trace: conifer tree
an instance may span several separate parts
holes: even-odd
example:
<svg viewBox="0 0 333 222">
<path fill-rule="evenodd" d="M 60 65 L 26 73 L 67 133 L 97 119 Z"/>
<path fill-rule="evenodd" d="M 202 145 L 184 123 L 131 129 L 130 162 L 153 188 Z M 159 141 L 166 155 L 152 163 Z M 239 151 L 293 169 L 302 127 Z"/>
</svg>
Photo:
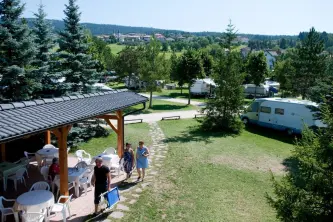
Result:
<svg viewBox="0 0 333 222">
<path fill-rule="evenodd" d="M 88 54 L 88 48 L 87 39 L 85 36 L 84 31 L 80 24 L 79 25 L 81 13 L 79 12 L 79 8 L 76 4 L 76 0 L 70 0 L 64 11 L 66 17 L 64 20 L 65 27 L 64 31 L 60 32 L 59 51 L 59 59 L 61 74 L 66 78 L 65 83 L 71 92 L 87 93 L 91 90 L 91 86 L 96 82 L 100 76 L 96 69 L 97 65 L 97 61 L 92 59 L 91 55 Z"/>
<path fill-rule="evenodd" d="M 42 86 L 40 91 L 36 92 L 37 96 L 41 97 L 45 97 L 60 96 L 61 94 L 61 88 L 60 84 L 55 81 L 62 77 L 58 73 L 54 71 L 54 64 L 52 60 L 53 55 L 52 50 L 55 45 L 55 42 L 50 23 L 46 21 L 46 14 L 44 10 L 44 6 L 40 5 L 37 13 L 34 14 L 35 16 L 33 32 L 35 35 L 35 43 L 37 48 L 37 52 L 35 60 L 33 64 L 39 68 L 37 72 L 41 82 Z"/>
<path fill-rule="evenodd" d="M 31 98 L 34 90 L 38 87 L 38 81 L 33 68 L 32 64 L 35 54 L 34 40 L 31 32 L 28 27 L 21 18 L 20 18 L 24 9 L 24 5 L 18 0 L 2 0 L 0 3 L 0 75 L 1 79 L 0 84 L 2 87 L 0 90 L 1 99 L 6 100 L 15 101 L 26 100 Z"/>
<path fill-rule="evenodd" d="M 205 110 L 207 114 L 203 122 L 202 127 L 204 130 L 229 132 L 234 133 L 238 133 L 243 129 L 243 125 L 237 114 L 242 108 L 244 98 L 243 94 L 242 83 L 244 79 L 244 75 L 242 71 L 243 62 L 239 53 L 231 51 L 232 47 L 232 42 L 236 37 L 235 27 L 230 23 L 224 35 L 222 47 L 229 50 L 226 52 L 221 52 L 216 56 L 216 60 L 212 76 L 217 85 L 215 92 L 216 97 L 208 101 Z"/>
<path fill-rule="evenodd" d="M 333 141 L 332 132 L 333 134 L 333 106 L 332 99 L 325 101 L 320 108 L 320 119 L 328 126 L 316 133 L 308 128 L 303 131 L 301 140 L 297 141 L 290 160 L 290 167 L 287 174 L 283 178 L 273 179 L 274 195 L 266 195 L 271 206 L 276 210 L 278 218 L 282 221 L 294 222 L 303 221 L 332 221 L 333 215 Z M 326 97 L 332 97 L 333 93 Z"/>
</svg>

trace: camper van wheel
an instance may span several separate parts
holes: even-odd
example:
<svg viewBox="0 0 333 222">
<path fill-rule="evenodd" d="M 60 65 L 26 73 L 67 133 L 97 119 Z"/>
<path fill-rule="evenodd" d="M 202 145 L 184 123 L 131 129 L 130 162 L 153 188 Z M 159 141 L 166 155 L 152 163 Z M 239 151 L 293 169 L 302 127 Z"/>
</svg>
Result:
<svg viewBox="0 0 333 222">
<path fill-rule="evenodd" d="M 287 129 L 287 134 L 289 135 L 293 135 L 293 133 L 294 133 L 292 129 Z"/>
<path fill-rule="evenodd" d="M 249 121 L 249 119 L 247 118 L 243 118 L 242 120 L 245 125 L 248 125 Z"/>
</svg>

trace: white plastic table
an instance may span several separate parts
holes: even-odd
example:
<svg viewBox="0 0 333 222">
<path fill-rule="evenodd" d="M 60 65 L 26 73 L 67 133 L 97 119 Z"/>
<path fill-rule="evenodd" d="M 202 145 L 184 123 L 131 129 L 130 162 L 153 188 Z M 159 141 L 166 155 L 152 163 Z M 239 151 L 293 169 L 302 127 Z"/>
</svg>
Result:
<svg viewBox="0 0 333 222">
<path fill-rule="evenodd" d="M 75 196 L 78 197 L 79 197 L 79 191 L 80 185 L 79 181 L 83 176 L 87 170 L 88 169 L 79 168 L 78 171 L 74 168 L 68 168 L 68 182 L 74 182 L 75 188 Z"/>
<path fill-rule="evenodd" d="M 46 158 L 49 157 L 54 157 L 55 154 L 59 153 L 59 149 L 55 148 L 44 148 L 46 149 L 41 149 L 37 151 L 37 155 L 38 154 L 43 157 L 45 158 L 46 156 Z"/>
<path fill-rule="evenodd" d="M 15 214 L 15 221 L 18 221 L 18 213 L 19 211 L 23 211 L 28 212 L 28 211 L 33 212 L 38 212 L 42 209 L 47 209 L 47 210 L 54 205 L 54 196 L 52 192 L 45 190 L 35 190 L 37 191 L 32 191 L 25 193 L 24 193 L 17 198 L 13 208 L 14 208 Z"/>
<path fill-rule="evenodd" d="M 0 163 L 0 173 L 2 174 L 3 178 L 3 188 L 5 192 L 7 188 L 7 179 L 9 175 L 13 174 L 19 169 L 25 166 L 21 165 L 23 164 L 18 164 L 7 162 L 4 162 Z"/>
<path fill-rule="evenodd" d="M 103 160 L 103 165 L 105 165 L 109 167 L 111 167 L 111 160 L 113 157 L 117 157 L 119 155 L 113 154 L 108 154 L 102 153 L 98 155 L 93 157 L 91 163 L 92 164 L 96 162 L 94 161 L 98 158 L 102 158 Z"/>
</svg>

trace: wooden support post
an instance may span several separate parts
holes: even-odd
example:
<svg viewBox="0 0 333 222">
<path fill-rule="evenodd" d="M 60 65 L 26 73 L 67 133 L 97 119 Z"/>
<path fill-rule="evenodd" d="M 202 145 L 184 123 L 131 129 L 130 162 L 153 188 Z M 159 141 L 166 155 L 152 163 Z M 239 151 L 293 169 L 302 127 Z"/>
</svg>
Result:
<svg viewBox="0 0 333 222">
<path fill-rule="evenodd" d="M 71 126 L 65 126 L 53 131 L 56 136 L 57 136 L 59 151 L 59 157 L 60 175 L 60 195 L 64 195 L 68 196 L 68 164 L 67 145 L 67 136 Z"/>
<path fill-rule="evenodd" d="M 49 130 L 48 129 L 45 133 L 45 144 L 51 144 L 51 131 Z"/>
<path fill-rule="evenodd" d="M 116 112 L 117 118 L 117 132 L 118 130 L 117 137 L 117 144 L 118 156 L 121 158 L 123 156 L 124 150 L 124 135 L 123 137 L 124 131 L 124 123 L 121 109 Z"/>
<path fill-rule="evenodd" d="M 6 161 L 6 154 L 5 143 L 2 143 L 1 146 L 1 151 L 2 161 Z"/>
</svg>

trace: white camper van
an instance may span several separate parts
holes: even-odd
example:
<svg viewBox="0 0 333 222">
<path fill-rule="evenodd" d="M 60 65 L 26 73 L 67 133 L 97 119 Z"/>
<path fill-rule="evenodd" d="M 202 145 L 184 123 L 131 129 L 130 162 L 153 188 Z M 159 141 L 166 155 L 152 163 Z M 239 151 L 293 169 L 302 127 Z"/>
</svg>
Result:
<svg viewBox="0 0 333 222">
<path fill-rule="evenodd" d="M 241 116 L 242 121 L 246 124 L 250 123 L 259 125 L 265 127 L 271 128 L 282 131 L 285 131 L 289 134 L 300 134 L 302 131 L 305 124 L 310 127 L 326 127 L 320 120 L 316 120 L 314 116 L 315 113 L 318 108 L 318 104 L 309 101 L 303 100 L 288 99 L 274 98 L 262 98 L 260 99 L 256 99 Z"/>
<path fill-rule="evenodd" d="M 208 78 L 204 79 L 197 79 L 191 87 L 190 90 L 191 95 L 202 96 L 210 95 L 214 93 L 214 89 L 216 86 L 216 85 L 212 79 Z"/>
<path fill-rule="evenodd" d="M 260 97 L 268 97 L 269 95 L 269 87 L 270 86 L 261 84 L 260 86 L 256 86 L 255 84 L 247 84 L 243 85 L 244 89 L 244 93 L 245 97 L 251 97 L 249 98 Z"/>
</svg>

